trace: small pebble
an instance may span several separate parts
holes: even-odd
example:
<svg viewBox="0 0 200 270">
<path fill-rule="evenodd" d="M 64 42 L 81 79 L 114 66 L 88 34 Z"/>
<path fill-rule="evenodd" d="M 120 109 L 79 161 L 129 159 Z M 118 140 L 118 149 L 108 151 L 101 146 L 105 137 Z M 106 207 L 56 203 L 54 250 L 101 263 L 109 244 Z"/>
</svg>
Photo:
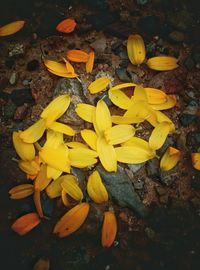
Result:
<svg viewBox="0 0 200 270">
<path fill-rule="evenodd" d="M 15 85 L 17 81 L 18 77 L 17 73 L 15 72 L 13 72 L 10 77 L 9 82 L 11 85 Z"/>
</svg>

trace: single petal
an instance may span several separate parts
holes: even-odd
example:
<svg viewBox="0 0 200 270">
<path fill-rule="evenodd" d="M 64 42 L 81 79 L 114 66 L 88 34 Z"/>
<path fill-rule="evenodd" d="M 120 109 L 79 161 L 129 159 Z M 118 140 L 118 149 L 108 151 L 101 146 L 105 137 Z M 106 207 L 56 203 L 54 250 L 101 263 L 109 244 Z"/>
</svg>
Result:
<svg viewBox="0 0 200 270">
<path fill-rule="evenodd" d="M 41 115 L 41 119 L 42 118 L 46 120 L 46 124 L 47 126 L 54 122 L 55 121 L 63 115 L 68 108 L 70 103 L 70 96 L 68 95 L 61 95 L 57 97 L 52 101 L 51 101 L 43 111 Z"/>
<path fill-rule="evenodd" d="M 0 28 L 0 36 L 8 36 L 14 34 L 23 28 L 23 27 L 25 23 L 25 21 L 21 20 L 13 22 L 12 22 L 1 27 Z"/>
<path fill-rule="evenodd" d="M 63 33 L 69 33 L 73 32 L 77 24 L 75 20 L 73 19 L 67 18 L 69 19 L 65 19 L 60 22 L 56 27 L 56 30 Z"/>
<path fill-rule="evenodd" d="M 89 57 L 89 55 L 85 52 L 81 50 L 69 50 L 66 55 L 67 59 L 68 59 L 73 62 L 82 62 L 86 63 L 88 61 Z"/>
<path fill-rule="evenodd" d="M 149 117 L 150 116 L 150 112 L 148 106 L 145 102 L 139 101 L 132 101 L 132 103 L 128 110 L 125 112 L 124 117 L 128 117 L 141 118 L 145 119 Z"/>
<path fill-rule="evenodd" d="M 67 208 L 70 204 L 70 203 L 67 196 L 67 193 L 63 188 L 61 192 L 61 198 L 63 203 Z"/>
<path fill-rule="evenodd" d="M 192 164 L 193 166 L 196 170 L 200 170 L 200 153 L 192 153 L 191 156 L 192 160 Z"/>
<path fill-rule="evenodd" d="M 83 198 L 83 194 L 82 191 L 78 185 L 78 182 L 70 179 L 69 177 L 68 179 L 64 179 L 61 184 L 62 190 L 63 188 L 65 192 L 71 197 L 75 200 L 81 202 Z"/>
<path fill-rule="evenodd" d="M 145 119 L 140 117 L 129 117 L 114 115 L 111 116 L 112 123 L 116 124 L 120 124 L 122 125 L 138 123 L 144 122 Z"/>
<path fill-rule="evenodd" d="M 75 73 L 73 68 L 69 62 L 69 64 L 65 63 L 66 64 L 55 61 L 46 59 L 44 61 L 44 65 L 47 67 L 48 71 L 55 75 L 62 77 L 73 78 L 77 77 L 77 74 Z"/>
<path fill-rule="evenodd" d="M 174 58 L 175 57 L 165 56 L 156 56 L 158 57 L 153 57 L 147 60 L 147 64 L 149 68 L 155 70 L 159 71 L 163 71 L 172 70 L 178 67 L 178 63 L 177 65 L 178 59 Z"/>
<path fill-rule="evenodd" d="M 59 237 L 65 237 L 71 234 L 80 228 L 81 226 L 84 222 L 88 215 L 90 206 L 89 205 L 88 203 L 82 203 L 78 205 L 77 205 L 68 211 L 58 222 L 55 226 L 53 232 L 57 234 L 58 234 Z"/>
<path fill-rule="evenodd" d="M 115 150 L 113 146 L 108 144 L 105 139 L 106 138 L 100 137 L 98 137 L 97 142 L 97 150 L 101 163 L 105 169 L 109 172 L 113 172 L 112 171 L 116 172 L 117 170 L 117 159 Z"/>
<path fill-rule="evenodd" d="M 47 69 L 49 72 L 57 76 L 67 78 L 75 78 L 79 76 L 75 73 L 69 72 L 67 70 L 64 72 L 59 71 L 61 72 L 59 72 L 52 69 Z M 66 69 L 66 66 L 65 67 Z"/>
<path fill-rule="evenodd" d="M 52 129 L 53 131 L 62 133 L 69 136 L 73 136 L 75 135 L 75 131 L 69 126 L 68 125 L 57 122 L 53 122 L 50 126 L 49 124 L 49 129 Z"/>
<path fill-rule="evenodd" d="M 131 138 L 125 142 L 121 144 L 123 145 L 121 146 L 130 146 L 137 147 L 142 149 L 146 149 L 147 151 L 151 150 L 149 146 L 149 143 L 143 139 L 138 137 L 133 137 Z"/>
<path fill-rule="evenodd" d="M 36 189 L 35 190 L 34 195 L 33 197 L 36 209 L 39 216 L 40 217 L 42 218 L 43 216 L 44 218 L 43 211 L 41 203 L 41 194 L 40 190 Z"/>
<path fill-rule="evenodd" d="M 144 88 L 147 96 L 147 100 L 149 104 L 161 104 L 166 102 L 167 100 L 167 96 L 165 92 L 161 90 L 153 88 Z"/>
<path fill-rule="evenodd" d="M 69 150 L 69 157 L 71 166 L 77 167 L 78 168 L 82 168 L 90 166 L 96 163 L 97 163 L 97 161 L 96 157 L 98 156 L 97 152 L 94 151 L 89 149 L 81 148 L 74 148 Z"/>
<path fill-rule="evenodd" d="M 92 149 L 96 151 L 97 140 L 97 136 L 95 132 L 93 130 L 85 129 L 83 130 L 81 130 L 81 135 L 83 139 Z"/>
<path fill-rule="evenodd" d="M 143 39 L 140 35 L 136 34 L 137 35 L 131 35 L 128 37 L 127 46 L 127 50 L 129 59 L 133 65 L 139 65 L 144 62 L 144 61 L 146 54 L 145 47 Z"/>
<path fill-rule="evenodd" d="M 181 152 L 177 149 L 173 147 L 169 147 L 166 151 L 162 157 L 161 161 L 160 162 L 160 168 L 165 171 L 171 170 L 171 169 L 175 167 L 180 159 L 181 155 Z"/>
<path fill-rule="evenodd" d="M 30 161 L 34 159 L 35 155 L 35 149 L 33 144 L 29 143 L 29 144 L 24 142 L 20 137 L 20 133 L 22 132 L 13 132 L 13 136 L 12 137 L 14 146 L 17 153 L 23 161 L 24 160 L 28 160 Z"/>
<path fill-rule="evenodd" d="M 56 198 L 61 196 L 61 193 L 62 189 L 61 184 L 64 180 L 66 176 L 67 175 L 62 175 L 64 176 L 61 176 L 55 180 L 50 183 L 46 189 L 46 191 L 47 195 L 51 198 Z"/>
<path fill-rule="evenodd" d="M 169 117 L 168 117 L 163 113 L 159 111 L 155 111 L 157 119 L 157 122 L 155 126 L 153 125 L 154 127 L 158 125 L 157 124 L 161 123 L 162 122 L 169 122 L 171 124 L 170 127 L 170 133 L 173 133 L 175 130 L 175 126 L 174 124 Z"/>
<path fill-rule="evenodd" d="M 66 68 L 68 73 L 70 73 L 74 74 L 75 72 L 75 71 L 73 67 L 69 61 L 67 61 L 64 57 L 63 59 L 65 63 Z"/>
<path fill-rule="evenodd" d="M 40 222 L 41 221 L 37 213 L 32 212 L 20 217 L 12 224 L 11 229 L 17 233 L 22 236 L 26 234 L 38 225 Z"/>
<path fill-rule="evenodd" d="M 135 128 L 131 125 L 117 125 L 115 126 L 105 130 L 104 134 L 107 142 L 112 145 L 118 144 L 122 143 L 126 141 L 132 137 L 134 136 L 135 132 Z"/>
<path fill-rule="evenodd" d="M 149 148 L 141 147 L 138 145 L 130 145 L 132 146 L 127 146 L 117 147 L 115 148 L 117 159 L 117 161 L 124 163 L 133 164 L 137 164 L 142 163 L 148 160 L 153 158 L 155 156 L 155 152 Z"/>
<path fill-rule="evenodd" d="M 111 88 L 108 92 L 110 100 L 111 100 L 113 104 L 114 104 L 118 107 L 122 109 L 123 109 L 127 110 L 130 106 L 131 104 L 131 100 L 125 93 L 120 90 L 111 90 Z"/>
<path fill-rule="evenodd" d="M 161 104 L 150 104 L 149 106 L 154 110 L 166 110 L 172 108 L 176 105 L 176 96 L 174 95 L 167 95 L 167 99 L 166 102 L 165 102 Z"/>
<path fill-rule="evenodd" d="M 98 172 L 99 171 L 95 171 L 89 176 L 87 184 L 87 191 L 91 199 L 96 203 L 103 203 L 108 201 L 108 193 L 102 181 L 101 177 Z"/>
<path fill-rule="evenodd" d="M 34 185 L 35 189 L 39 190 L 41 191 L 45 189 L 51 181 L 51 178 L 48 178 L 47 175 L 47 166 L 46 164 L 42 164 L 40 168 L 40 170 L 34 182 Z"/>
<path fill-rule="evenodd" d="M 104 218 L 102 230 L 101 242 L 102 246 L 106 248 L 110 247 L 113 243 L 115 239 L 117 231 L 117 221 L 115 216 L 113 212 L 109 211 L 108 211 L 104 213 Z"/>
<path fill-rule="evenodd" d="M 62 173 L 62 171 L 60 170 L 58 170 L 48 165 L 47 166 L 47 178 L 49 179 L 53 179 L 54 180 L 58 178 Z"/>
<path fill-rule="evenodd" d="M 147 95 L 145 90 L 141 85 L 137 85 L 134 90 L 134 94 L 132 98 L 132 100 L 137 101 L 135 102 L 139 101 L 138 102 L 142 101 L 146 103 L 147 103 Z"/>
<path fill-rule="evenodd" d="M 33 143 L 39 140 L 42 136 L 45 130 L 45 120 L 43 119 L 41 119 L 39 120 L 27 129 L 19 134 L 19 137 L 26 143 Z"/>
<path fill-rule="evenodd" d="M 149 145 L 151 149 L 156 150 L 162 147 L 170 131 L 171 124 L 167 122 L 162 122 L 156 126 L 152 132 L 150 137 L 149 140 Z"/>
<path fill-rule="evenodd" d="M 14 187 L 9 190 L 10 198 L 13 199 L 20 199 L 25 198 L 33 194 L 34 192 L 34 186 L 31 184 L 22 184 Z"/>
<path fill-rule="evenodd" d="M 121 83 L 123 84 L 119 84 L 115 86 L 110 88 L 111 91 L 123 89 L 125 88 L 125 89 L 130 87 L 134 87 L 138 84 L 132 83 Z"/>
<path fill-rule="evenodd" d="M 87 104 L 82 103 L 78 103 L 80 104 L 77 104 L 77 106 L 75 110 L 79 117 L 88 122 L 92 123 L 93 121 L 93 115 L 95 112 L 95 106 Z"/>
<path fill-rule="evenodd" d="M 94 51 L 92 51 L 88 54 L 89 56 L 88 61 L 86 63 L 86 71 L 87 73 L 91 73 L 93 69 L 94 62 L 94 58 L 95 56 Z"/>
<path fill-rule="evenodd" d="M 44 147 L 48 147 L 52 148 L 56 150 L 60 145 L 64 143 L 63 136 L 63 134 L 59 132 L 54 131 L 50 129 L 48 129 L 47 132 L 46 136 L 47 138 L 46 143 L 45 141 Z M 41 148 L 39 151 L 40 151 L 43 149 Z"/>
<path fill-rule="evenodd" d="M 112 127 L 112 124 L 110 112 L 106 104 L 103 100 L 99 100 L 96 107 L 96 118 L 95 116 L 97 129 L 100 132 L 98 133 L 102 133 L 107 129 Z"/>
<path fill-rule="evenodd" d="M 106 89 L 110 83 L 110 79 L 106 77 L 103 77 L 99 78 L 92 82 L 88 87 L 88 89 L 91 94 L 95 94 L 101 92 L 101 91 L 105 91 Z"/>
<path fill-rule="evenodd" d="M 88 146 L 84 144 L 79 142 L 74 142 L 76 141 L 72 142 L 74 141 L 66 143 L 67 146 L 71 148 L 84 148 L 88 149 Z"/>
<path fill-rule="evenodd" d="M 40 169 L 40 167 L 37 162 L 33 161 L 35 160 L 31 161 L 26 161 L 20 160 L 18 163 L 19 166 L 21 170 L 30 175 L 37 175 Z"/>
</svg>

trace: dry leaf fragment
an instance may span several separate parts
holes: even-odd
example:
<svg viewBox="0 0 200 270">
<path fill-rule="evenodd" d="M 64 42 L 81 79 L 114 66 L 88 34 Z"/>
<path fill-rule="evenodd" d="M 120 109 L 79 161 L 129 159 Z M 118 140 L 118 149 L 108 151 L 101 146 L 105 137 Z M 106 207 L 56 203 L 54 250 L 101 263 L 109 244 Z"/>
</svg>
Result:
<svg viewBox="0 0 200 270">
<path fill-rule="evenodd" d="M 166 56 L 156 56 L 158 57 L 153 57 L 147 60 L 147 63 L 148 67 L 154 70 L 161 71 L 165 71 L 172 70 L 178 67 L 177 61 L 179 60 L 174 57 Z"/>
<path fill-rule="evenodd" d="M 56 27 L 56 29 L 60 32 L 65 33 L 69 33 L 73 32 L 77 24 L 75 20 L 73 19 L 67 18 L 69 19 L 65 19 L 59 23 Z"/>
<path fill-rule="evenodd" d="M 102 246 L 107 248 L 111 246 L 113 243 L 115 239 L 117 231 L 117 221 L 115 216 L 113 212 L 109 211 L 108 211 L 104 213 L 104 218 L 102 230 L 101 242 Z"/>
<path fill-rule="evenodd" d="M 170 169 L 174 168 L 180 159 L 181 155 L 181 152 L 177 149 L 173 147 L 169 147 L 164 154 L 160 162 L 160 168 L 165 171 L 172 170 Z"/>
<path fill-rule="evenodd" d="M 66 55 L 67 59 L 68 59 L 73 62 L 81 62 L 85 63 L 88 62 L 89 58 L 89 57 L 88 53 L 85 52 L 81 50 L 69 50 Z"/>
<path fill-rule="evenodd" d="M 100 92 L 106 90 L 106 89 L 110 82 L 110 79 L 106 77 L 102 77 L 100 78 L 99 78 L 92 82 L 88 87 L 88 89 L 91 94 L 95 94 Z"/>
<path fill-rule="evenodd" d="M 8 36 L 14 34 L 23 28 L 23 27 L 25 23 L 25 21 L 21 20 L 13 22 L 12 22 L 1 27 L 0 28 L 0 36 Z"/>
<path fill-rule="evenodd" d="M 145 47 L 143 39 L 140 35 L 136 34 L 137 35 L 131 35 L 128 37 L 127 46 L 127 50 L 129 59 L 133 65 L 140 65 L 144 61 L 146 54 Z"/>
<path fill-rule="evenodd" d="M 34 186 L 31 184 L 22 184 L 14 187 L 9 190 L 10 198 L 13 199 L 20 199 L 25 198 L 33 194 L 34 192 Z"/>
</svg>

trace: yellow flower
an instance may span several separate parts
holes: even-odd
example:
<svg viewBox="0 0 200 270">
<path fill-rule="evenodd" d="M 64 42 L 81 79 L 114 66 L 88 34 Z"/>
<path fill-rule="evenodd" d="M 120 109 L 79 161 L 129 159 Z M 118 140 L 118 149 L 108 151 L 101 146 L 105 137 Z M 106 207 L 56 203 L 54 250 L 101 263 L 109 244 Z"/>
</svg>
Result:
<svg viewBox="0 0 200 270">
<path fill-rule="evenodd" d="M 145 59 L 146 54 L 145 47 L 143 39 L 140 35 L 136 34 L 135 35 L 131 35 L 128 37 L 127 48 L 128 55 L 129 59 L 133 65 L 139 65 L 143 63 Z"/>
</svg>

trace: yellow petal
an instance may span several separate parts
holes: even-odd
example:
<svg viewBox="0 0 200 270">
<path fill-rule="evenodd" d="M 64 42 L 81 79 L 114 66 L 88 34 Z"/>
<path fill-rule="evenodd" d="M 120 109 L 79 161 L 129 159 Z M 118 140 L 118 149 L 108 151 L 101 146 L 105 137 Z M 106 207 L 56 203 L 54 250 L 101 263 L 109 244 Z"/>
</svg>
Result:
<svg viewBox="0 0 200 270">
<path fill-rule="evenodd" d="M 96 124 L 98 131 L 100 134 L 104 132 L 106 129 L 111 128 L 112 124 L 110 112 L 106 104 L 103 100 L 99 100 L 96 107 L 96 114 L 95 121 L 96 119 Z"/>
<path fill-rule="evenodd" d="M 174 124 L 169 117 L 168 117 L 163 113 L 159 111 L 155 111 L 157 119 L 157 124 L 154 126 L 158 126 L 156 125 L 162 122 L 169 122 L 171 124 L 170 127 L 170 133 L 174 132 L 175 130 L 175 126 Z"/>
<path fill-rule="evenodd" d="M 145 119 L 149 117 L 151 113 L 150 112 L 148 107 L 146 103 L 141 101 L 133 101 L 131 105 L 127 111 L 125 112 L 124 117 L 128 117 L 141 118 Z"/>
<path fill-rule="evenodd" d="M 132 83 L 121 83 L 123 84 L 119 84 L 115 86 L 110 88 L 111 91 L 118 90 L 131 87 L 134 87 L 138 84 Z"/>
<path fill-rule="evenodd" d="M 136 145 L 132 144 L 134 145 L 128 146 L 117 147 L 115 148 L 117 159 L 119 162 L 131 164 L 131 163 L 136 164 L 142 163 L 148 160 L 153 158 L 155 156 L 155 152 L 148 147 L 149 148 L 144 147 L 140 147 L 140 145 Z"/>
<path fill-rule="evenodd" d="M 50 60 L 46 59 L 45 58 L 44 63 L 45 65 L 51 73 L 52 73 L 59 76 L 64 77 L 72 78 L 77 77 L 77 74 L 75 74 L 73 68 L 70 63 L 68 65 L 67 63 L 65 64 Z M 72 71 L 73 69 L 73 73 Z"/>
<path fill-rule="evenodd" d="M 88 146 L 82 143 L 78 142 L 69 142 L 65 144 L 67 145 L 67 146 L 71 148 L 84 148 L 88 149 Z"/>
<path fill-rule="evenodd" d="M 105 138 L 101 137 L 98 137 L 97 142 L 97 150 L 101 163 L 105 169 L 109 172 L 113 172 L 112 171 L 116 172 L 117 168 L 117 159 L 114 147 L 106 142 Z"/>
<path fill-rule="evenodd" d="M 12 22 L 1 27 L 0 28 L 0 36 L 8 36 L 14 34 L 23 28 L 23 27 L 25 23 L 25 21 L 20 20 L 18 21 Z"/>
<path fill-rule="evenodd" d="M 70 204 L 70 203 L 68 199 L 67 194 L 63 188 L 61 192 L 61 198 L 63 203 L 67 208 Z"/>
<path fill-rule="evenodd" d="M 136 34 L 137 35 L 131 35 L 128 37 L 127 48 L 128 56 L 131 63 L 135 65 L 139 65 L 144 62 L 144 61 L 146 54 L 144 42 L 142 37 L 141 36 Z"/>
<path fill-rule="evenodd" d="M 62 171 L 60 170 L 58 170 L 48 165 L 47 166 L 47 178 L 51 179 L 55 179 L 54 180 L 58 178 L 62 173 Z"/>
<path fill-rule="evenodd" d="M 117 221 L 115 216 L 113 212 L 109 211 L 108 211 L 104 213 L 104 218 L 102 230 L 101 242 L 102 246 L 106 248 L 110 247 L 113 243 L 115 239 L 117 231 Z"/>
<path fill-rule="evenodd" d="M 71 166 L 78 167 L 78 168 L 82 168 L 90 166 L 96 163 L 97 163 L 97 161 L 96 157 L 98 156 L 97 152 L 94 151 L 89 149 L 83 148 L 74 148 L 69 150 L 69 157 Z"/>
<path fill-rule="evenodd" d="M 110 79 L 106 77 L 102 77 L 97 79 L 88 86 L 88 89 L 91 94 L 95 94 L 100 92 L 104 90 L 106 90 L 107 87 L 110 83 Z"/>
<path fill-rule="evenodd" d="M 19 135 L 22 140 L 27 143 L 33 143 L 39 140 L 42 136 L 45 130 L 45 120 L 43 119 L 41 119 L 39 120 L 27 129 L 24 131 L 19 134 L 21 135 Z"/>
<path fill-rule="evenodd" d="M 117 125 L 115 126 L 110 128 L 106 130 L 105 131 L 104 133 L 107 143 L 113 145 L 122 143 L 126 141 L 132 137 L 134 136 L 135 132 L 135 128 L 133 126 L 129 125 Z"/>
<path fill-rule="evenodd" d="M 37 175 L 40 169 L 40 167 L 34 160 L 32 161 L 26 161 L 20 160 L 18 163 L 19 166 L 21 170 L 30 175 Z"/>
<path fill-rule="evenodd" d="M 149 143 L 143 139 L 138 137 L 133 137 L 131 138 L 127 141 L 123 143 L 122 142 L 122 146 L 130 146 L 146 149 L 147 151 L 151 150 L 149 146 Z"/>
<path fill-rule="evenodd" d="M 29 144 L 24 142 L 20 137 L 20 133 L 22 132 L 13 132 L 13 136 L 12 137 L 14 146 L 17 153 L 23 161 L 24 160 L 29 160 L 29 161 L 34 159 L 35 155 L 35 150 L 34 145 L 29 143 Z"/>
<path fill-rule="evenodd" d="M 20 199 L 25 198 L 33 194 L 34 192 L 34 186 L 31 184 L 22 184 L 14 187 L 9 190 L 10 198 L 13 199 Z"/>
<path fill-rule="evenodd" d="M 94 131 L 87 129 L 83 129 L 85 130 L 81 130 L 81 135 L 83 139 L 92 149 L 96 151 L 97 140 L 97 136 L 95 132 Z"/>
<path fill-rule="evenodd" d="M 131 100 L 125 93 L 120 90 L 109 90 L 108 92 L 110 100 L 111 100 L 113 104 L 114 104 L 118 107 L 122 109 L 123 109 L 127 110 L 130 106 L 131 104 Z"/>
<path fill-rule="evenodd" d="M 141 85 L 137 85 L 134 90 L 134 94 L 132 100 L 140 102 L 140 101 L 147 102 L 147 95 L 145 90 Z"/>
<path fill-rule="evenodd" d="M 47 187 L 51 180 L 51 178 L 48 178 L 47 175 L 47 166 L 46 164 L 42 164 L 40 168 L 40 170 L 34 182 L 34 186 L 36 190 L 37 189 L 41 191 L 45 189 Z"/>
<path fill-rule="evenodd" d="M 166 110 L 172 108 L 176 105 L 176 96 L 174 95 L 166 95 L 167 99 L 166 102 L 165 102 L 161 104 L 150 104 L 149 106 L 154 110 Z"/>
<path fill-rule="evenodd" d="M 91 73 L 93 69 L 94 61 L 94 55 L 95 57 L 94 51 L 92 51 L 88 54 L 89 56 L 88 61 L 86 63 L 86 71 L 87 73 Z"/>
<path fill-rule="evenodd" d="M 43 216 L 43 211 L 41 203 L 41 194 L 40 190 L 36 189 L 34 193 L 34 196 L 33 197 L 36 209 L 39 216 L 40 217 L 42 218 L 44 215 Z"/>
<path fill-rule="evenodd" d="M 59 237 L 64 237 L 69 235 L 79 229 L 84 222 L 88 215 L 90 206 L 89 205 L 88 203 L 82 203 L 78 205 L 77 205 L 68 211 L 58 222 L 55 226 L 53 232 L 57 234 L 58 234 Z"/>
<path fill-rule="evenodd" d="M 152 132 L 150 137 L 149 140 L 149 145 L 151 149 L 156 150 L 162 147 L 170 131 L 171 124 L 167 122 L 162 122 L 156 126 Z"/>
<path fill-rule="evenodd" d="M 43 147 L 41 151 L 39 153 L 40 158 L 47 164 L 52 167 L 58 170 L 65 172 L 70 172 L 70 165 L 68 156 L 69 152 L 68 151 L 67 146 L 63 145 L 65 144 L 63 143 L 55 150 L 56 149 L 47 146 Z"/>
<path fill-rule="evenodd" d="M 62 189 L 61 184 L 64 180 L 67 175 L 62 175 L 64 176 L 61 176 L 55 180 L 50 183 L 46 189 L 46 191 L 47 195 L 51 198 L 55 198 L 61 196 L 61 193 Z"/>
<path fill-rule="evenodd" d="M 85 52 L 81 50 L 69 50 L 66 55 L 66 56 L 70 61 L 75 62 L 82 62 L 86 63 L 88 61 L 89 57 L 89 55 Z"/>
<path fill-rule="evenodd" d="M 73 67 L 69 61 L 67 61 L 64 57 L 63 60 L 64 60 L 67 71 L 67 72 L 72 73 L 74 73 L 75 72 Z"/>
<path fill-rule="evenodd" d="M 147 60 L 147 64 L 149 68 L 154 69 L 152 70 L 163 71 L 172 70 L 178 67 L 177 61 L 179 60 L 174 57 L 166 56 L 156 56 L 158 57 L 154 57 Z"/>
<path fill-rule="evenodd" d="M 79 103 L 76 108 L 75 110 L 79 117 L 80 117 L 84 120 L 91 123 L 93 122 L 93 115 L 95 112 L 95 107 L 91 105 L 82 103 Z"/>
<path fill-rule="evenodd" d="M 126 124 L 124 125 L 129 124 L 140 123 L 144 121 L 145 120 L 144 118 L 134 117 L 128 117 L 122 116 L 112 115 L 111 117 L 112 123 L 117 124 L 123 124 L 121 125 Z"/>
<path fill-rule="evenodd" d="M 166 102 L 167 100 L 167 95 L 161 90 L 153 88 L 144 88 L 147 96 L 148 103 L 151 104 L 161 104 Z"/>
<path fill-rule="evenodd" d="M 62 144 L 64 143 L 63 138 L 63 134 L 59 132 L 56 132 L 52 130 L 48 129 L 47 132 L 47 139 L 44 145 L 44 147 L 50 147 L 56 149 Z M 41 152 L 42 147 L 40 150 Z"/>
<path fill-rule="evenodd" d="M 75 131 L 69 126 L 58 122 L 53 122 L 53 123 L 49 125 L 49 128 L 56 132 L 59 132 L 69 136 L 73 136 L 75 135 Z"/>
<path fill-rule="evenodd" d="M 43 111 L 41 115 L 41 119 L 42 118 L 46 120 L 46 125 L 48 126 L 62 116 L 68 108 L 70 103 L 70 96 L 68 95 L 63 95 L 59 96 L 49 103 L 45 109 Z"/>
<path fill-rule="evenodd" d="M 160 168 L 165 171 L 172 170 L 170 169 L 174 168 L 180 159 L 181 155 L 181 153 L 178 149 L 171 147 L 169 147 L 166 151 L 162 157 L 161 161 L 160 162 Z"/>
<path fill-rule="evenodd" d="M 89 176 L 87 184 L 87 191 L 91 199 L 96 203 L 103 203 L 107 201 L 108 201 L 108 194 L 106 189 L 98 172 L 99 171 L 95 171 Z"/>
<path fill-rule="evenodd" d="M 62 73 L 64 72 L 58 72 L 54 70 L 50 69 L 48 69 L 49 72 L 55 75 L 66 78 L 75 78 L 79 76 L 75 73 L 67 72 Z"/>
<path fill-rule="evenodd" d="M 192 164 L 193 166 L 196 170 L 200 170 L 200 153 L 192 153 L 191 156 L 192 160 Z"/>
<path fill-rule="evenodd" d="M 83 194 L 82 191 L 78 185 L 78 182 L 70 179 L 71 178 L 66 179 L 66 178 L 62 181 L 61 185 L 62 189 L 71 197 L 75 200 L 81 202 L 83 198 Z"/>
</svg>

